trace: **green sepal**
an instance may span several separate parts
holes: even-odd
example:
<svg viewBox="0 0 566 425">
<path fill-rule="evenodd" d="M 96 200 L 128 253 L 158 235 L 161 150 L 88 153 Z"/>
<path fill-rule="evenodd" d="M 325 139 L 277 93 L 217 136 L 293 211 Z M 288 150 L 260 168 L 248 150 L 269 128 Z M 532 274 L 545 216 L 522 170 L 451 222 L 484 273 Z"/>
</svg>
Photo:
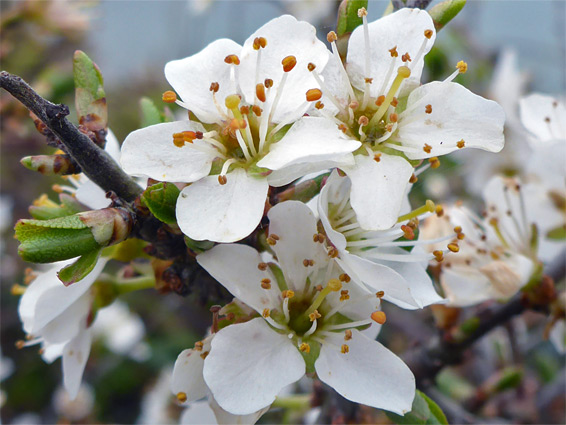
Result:
<svg viewBox="0 0 566 425">
<path fill-rule="evenodd" d="M 76 199 L 69 195 L 65 194 L 60 194 L 59 197 L 61 204 L 57 204 L 57 203 L 48 199 L 44 200 L 40 199 L 28 209 L 30 214 L 34 219 L 41 220 L 46 220 L 68 216 L 75 214 L 81 211 L 80 205 Z"/>
<path fill-rule="evenodd" d="M 179 189 L 173 183 L 161 182 L 147 188 L 143 193 L 141 197 L 142 203 L 150 210 L 153 215 L 161 221 L 168 224 L 176 224 L 176 216 L 175 212 L 177 199 L 180 193 Z"/>
<path fill-rule="evenodd" d="M 358 17 L 358 10 L 362 7 L 366 9 L 368 8 L 368 0 L 343 0 L 340 4 L 338 11 L 338 15 L 336 33 L 339 37 L 352 32 L 359 26 L 363 23 L 362 17 Z"/>
<path fill-rule="evenodd" d="M 431 8 L 428 12 L 433 20 L 436 31 L 440 30 L 454 18 L 456 17 L 458 13 L 462 10 L 466 3 L 466 0 L 446 0 Z"/>
<path fill-rule="evenodd" d="M 74 52 L 73 63 L 73 71 L 75 86 L 75 102 L 79 123 L 86 126 L 90 131 L 97 131 L 106 129 L 107 125 L 107 108 L 102 74 L 98 66 L 83 52 L 78 50 Z"/>
<path fill-rule="evenodd" d="M 218 330 L 220 330 L 227 326 L 238 323 L 243 323 L 248 321 L 260 315 L 257 312 L 242 302 L 235 298 L 233 301 L 226 305 L 222 307 L 219 313 L 222 317 L 218 320 Z"/>
<path fill-rule="evenodd" d="M 16 223 L 15 236 L 21 242 L 17 252 L 26 261 L 41 263 L 46 263 L 64 260 L 83 255 L 100 247 L 89 228 L 76 216 L 61 217 L 49 220 L 20 220 Z"/>
<path fill-rule="evenodd" d="M 165 122 L 165 118 L 160 112 L 155 104 L 150 98 L 146 97 L 142 97 L 139 102 L 140 109 L 141 113 L 141 126 L 142 128 L 154 125 Z"/>
<path fill-rule="evenodd" d="M 105 257 L 118 261 L 127 263 L 138 258 L 151 258 L 144 250 L 148 243 L 140 239 L 132 238 L 115 245 L 109 246 L 103 249 L 102 254 Z"/>
<path fill-rule="evenodd" d="M 288 290 L 288 287 L 286 283 L 284 275 L 281 269 L 277 264 L 269 262 L 268 265 L 269 268 L 275 278 L 278 285 L 279 290 L 282 291 Z"/>
<path fill-rule="evenodd" d="M 420 391 L 416 390 L 415 398 L 413 401 L 412 410 L 403 416 L 398 415 L 390 412 L 386 412 L 388 418 L 396 424 L 401 425 L 448 425 L 446 417 L 438 405 L 425 394 Z"/>
<path fill-rule="evenodd" d="M 308 353 L 304 351 L 299 351 L 303 358 L 305 362 L 306 368 L 306 373 L 315 373 L 316 371 L 314 365 L 320 354 L 321 346 L 319 342 L 311 340 L 306 339 L 302 342 L 308 343 L 310 347 L 310 352 Z"/>
<path fill-rule="evenodd" d="M 65 286 L 68 286 L 83 279 L 85 277 L 93 270 L 100 256 L 102 250 L 99 248 L 82 255 L 81 257 L 71 264 L 65 267 L 58 272 L 58 276 Z"/>
<path fill-rule="evenodd" d="M 194 240 L 185 235 L 184 239 L 186 246 L 194 252 L 198 254 L 199 254 L 211 249 L 215 244 L 214 242 L 207 240 L 200 241 Z"/>
<path fill-rule="evenodd" d="M 546 237 L 549 239 L 553 240 L 557 240 L 557 241 L 566 239 L 566 227 L 564 226 L 559 226 L 559 227 L 552 229 L 546 233 Z"/>
</svg>

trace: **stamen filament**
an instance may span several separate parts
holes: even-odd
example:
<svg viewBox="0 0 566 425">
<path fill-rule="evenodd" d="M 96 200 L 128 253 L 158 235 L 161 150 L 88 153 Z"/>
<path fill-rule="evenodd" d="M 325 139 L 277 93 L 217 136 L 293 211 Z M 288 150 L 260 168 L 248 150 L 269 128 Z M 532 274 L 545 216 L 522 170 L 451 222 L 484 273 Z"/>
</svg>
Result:
<svg viewBox="0 0 566 425">
<path fill-rule="evenodd" d="M 314 320 L 310 328 L 303 336 L 303 337 L 307 337 L 311 335 L 316 331 L 317 327 L 317 320 Z"/>
<path fill-rule="evenodd" d="M 363 320 L 341 324 L 331 325 L 324 326 L 324 330 L 329 331 L 333 331 L 354 328 L 367 325 L 372 323 L 373 321 L 368 319 L 367 320 Z"/>
</svg>

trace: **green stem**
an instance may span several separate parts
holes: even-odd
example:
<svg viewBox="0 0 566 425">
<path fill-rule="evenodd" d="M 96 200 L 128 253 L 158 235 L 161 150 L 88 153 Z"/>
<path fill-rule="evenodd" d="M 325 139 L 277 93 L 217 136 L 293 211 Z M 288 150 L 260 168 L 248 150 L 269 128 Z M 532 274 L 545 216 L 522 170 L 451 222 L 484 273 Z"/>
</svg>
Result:
<svg viewBox="0 0 566 425">
<path fill-rule="evenodd" d="M 152 275 L 146 275 L 133 278 L 128 278 L 116 279 L 115 286 L 118 294 L 123 294 L 131 292 L 155 287 L 155 277 Z"/>
<path fill-rule="evenodd" d="M 308 409 L 310 406 L 311 394 L 300 394 L 284 397 L 277 397 L 275 401 L 273 402 L 272 407 L 277 407 L 285 409 L 299 410 Z"/>
</svg>

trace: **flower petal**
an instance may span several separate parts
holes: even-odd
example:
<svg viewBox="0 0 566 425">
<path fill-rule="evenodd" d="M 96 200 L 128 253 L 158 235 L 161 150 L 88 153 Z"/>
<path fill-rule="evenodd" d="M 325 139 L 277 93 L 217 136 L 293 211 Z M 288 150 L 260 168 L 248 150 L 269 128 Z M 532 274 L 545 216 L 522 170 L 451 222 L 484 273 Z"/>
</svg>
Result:
<svg viewBox="0 0 566 425">
<path fill-rule="evenodd" d="M 293 125 L 281 140 L 271 145 L 269 153 L 258 162 L 257 166 L 277 170 L 289 166 L 304 163 L 314 163 L 322 161 L 334 160 L 358 149 L 362 145 L 359 141 L 347 138 L 345 134 L 337 128 L 335 124 L 325 118 L 315 117 L 304 117 Z"/>
<path fill-rule="evenodd" d="M 71 400 L 75 399 L 78 393 L 84 371 L 90 352 L 92 337 L 90 329 L 84 328 L 79 334 L 64 347 L 62 364 L 63 370 L 63 380 L 64 386 L 68 393 Z"/>
<path fill-rule="evenodd" d="M 81 330 L 81 324 L 85 323 L 90 310 L 92 299 L 91 295 L 87 292 L 80 297 L 66 309 L 60 312 L 60 314 L 44 326 L 40 331 L 40 335 L 47 343 L 52 344 L 68 342 L 78 334 Z"/>
<path fill-rule="evenodd" d="M 192 402 L 182 413 L 179 420 L 180 425 L 215 425 L 219 423 L 216 419 L 214 412 L 209 404 L 206 400 Z"/>
<path fill-rule="evenodd" d="M 209 401 L 210 407 L 214 413 L 216 420 L 219 425 L 235 425 L 252 425 L 256 423 L 263 414 L 269 410 L 269 406 L 256 412 L 250 414 L 244 415 L 234 415 L 221 408 L 212 395 L 209 395 Z"/>
<path fill-rule="evenodd" d="M 211 351 L 205 360 L 204 371 L 204 378 L 219 405 L 228 412 L 239 415 L 251 414 L 271 404 L 281 389 L 301 378 L 305 373 L 305 363 L 299 352 L 286 335 L 280 334 L 271 329 L 262 318 L 257 318 L 245 323 L 232 325 L 222 329 L 213 338 Z"/>
<path fill-rule="evenodd" d="M 405 189 L 413 172 L 413 167 L 404 159 L 398 156 L 382 154 L 379 163 L 369 156 L 359 155 L 355 156 L 356 165 L 352 167 L 342 167 L 352 182 L 350 201 L 352 207 L 356 213 L 357 219 L 361 227 L 368 230 L 383 230 L 391 228 L 397 221 L 405 194 Z"/>
<path fill-rule="evenodd" d="M 224 62 L 225 57 L 232 54 L 240 55 L 241 45 L 229 39 L 220 39 L 211 43 L 200 52 L 184 59 L 168 62 L 165 67 L 165 74 L 166 78 L 185 104 L 187 108 L 197 116 L 203 123 L 220 123 L 222 118 L 213 100 L 212 92 L 210 90 L 211 82 L 219 83 L 219 89 L 216 94 L 216 98 L 223 109 L 226 96 L 237 93 L 236 88 L 230 80 L 230 70 L 231 66 Z"/>
<path fill-rule="evenodd" d="M 273 86 L 270 91 L 272 97 L 280 90 L 280 82 L 283 75 L 283 70 L 281 62 L 284 58 L 291 55 L 295 57 L 297 62 L 295 67 L 287 74 L 287 80 L 272 119 L 276 123 L 289 119 L 290 114 L 299 119 L 309 106 L 305 104 L 307 90 L 318 87 L 316 81 L 307 68 L 308 63 L 314 63 L 321 71 L 328 61 L 329 53 L 326 47 L 316 36 L 316 29 L 309 23 L 296 20 L 293 16 L 285 15 L 268 22 L 251 35 L 244 44 L 241 55 L 241 63 L 238 68 L 240 86 L 248 103 L 253 104 L 255 100 L 255 85 L 268 78 L 273 80 Z M 258 51 L 253 49 L 253 42 L 256 37 L 264 37 L 267 41 L 266 47 L 261 50 L 261 60 L 256 80 L 257 57 Z"/>
<path fill-rule="evenodd" d="M 566 321 L 563 319 L 559 319 L 554 325 L 550 331 L 549 338 L 556 350 L 561 354 L 566 354 Z"/>
<path fill-rule="evenodd" d="M 320 243 L 314 242 L 313 237 L 318 232 L 315 215 L 304 203 L 297 201 L 287 201 L 278 204 L 269 210 L 268 216 L 270 221 L 269 232 L 279 237 L 272 249 L 274 250 L 289 287 L 299 291 L 303 289 L 308 275 L 318 268 L 326 266 L 328 259 L 326 252 Z M 305 267 L 302 262 L 306 259 L 314 261 L 314 266 Z"/>
<path fill-rule="evenodd" d="M 523 125 L 537 138 L 532 142 L 535 144 L 542 142 L 546 142 L 558 139 L 566 139 L 566 108 L 563 102 L 560 102 L 555 98 L 537 93 L 534 93 L 520 100 L 520 114 Z"/>
<path fill-rule="evenodd" d="M 195 149 L 189 144 L 179 148 L 173 144 L 173 134 L 185 131 L 206 131 L 201 124 L 189 120 L 158 124 L 137 130 L 129 134 L 122 147 L 121 164 L 124 170 L 129 174 L 137 176 L 146 176 L 160 181 L 183 182 L 193 182 L 207 175 L 210 171 L 211 165 L 216 156 L 214 153 L 203 152 Z"/>
<path fill-rule="evenodd" d="M 174 395 L 181 393 L 186 394 L 186 401 L 182 403 L 188 403 L 197 400 L 206 396 L 208 388 L 204 380 L 203 375 L 204 359 L 202 355 L 210 352 L 212 335 L 202 341 L 202 350 L 190 349 L 183 350 L 179 355 L 175 363 L 172 376 L 171 386 L 171 390 Z"/>
<path fill-rule="evenodd" d="M 227 174 L 227 183 L 223 185 L 219 184 L 217 176 L 208 176 L 183 189 L 177 201 L 176 213 L 179 226 L 186 235 L 195 240 L 209 240 L 219 242 L 232 242 L 240 240 L 249 235 L 259 223 L 263 214 L 267 193 L 269 186 L 265 178 L 249 177 L 244 169 L 237 169 Z"/>
<path fill-rule="evenodd" d="M 364 27 L 360 26 L 353 31 L 348 44 L 347 62 L 348 66 L 347 70 L 353 85 L 360 90 L 365 90 L 365 77 L 373 78 L 370 91 L 372 98 L 387 93 L 396 74 L 396 70 L 403 65 L 402 56 L 407 52 L 413 60 L 410 64 L 411 75 L 403 84 L 401 95 L 410 87 L 418 86 L 424 63 L 424 56 L 431 48 L 434 43 L 436 35 L 433 22 L 430 16 L 426 11 L 418 9 L 403 8 L 368 25 L 370 44 L 370 52 L 367 52 L 364 40 Z M 365 75 L 365 62 L 368 55 L 370 60 L 370 75 Z M 397 47 L 398 57 L 392 58 L 389 50 Z M 432 30 L 432 35 L 430 39 L 426 39 L 424 35 L 425 30 Z M 388 81 L 384 82 L 391 66 L 393 70 Z M 421 56 L 417 59 L 417 52 L 424 46 Z M 381 88 L 385 83 L 385 88 Z"/>
<path fill-rule="evenodd" d="M 341 333 L 325 338 L 329 343 L 322 344 L 320 355 L 315 364 L 315 368 L 318 376 L 323 382 L 331 386 L 340 394 L 347 399 L 362 404 L 394 412 L 402 415 L 411 410 L 412 404 L 415 394 L 415 379 L 411 371 L 401 359 L 378 342 L 370 339 L 354 329 L 352 333 L 352 339 L 347 342 L 350 352 L 342 354 L 339 347 L 345 342 Z"/>
<path fill-rule="evenodd" d="M 288 166 L 285 167 L 279 170 L 272 171 L 267 177 L 270 186 L 277 187 L 283 186 L 292 182 L 295 180 L 310 174 L 318 173 L 337 167 L 350 166 L 354 165 L 354 156 L 349 153 L 348 154 L 335 158 L 335 160 L 322 161 L 314 163 L 304 163 Z"/>
<path fill-rule="evenodd" d="M 449 82 L 431 82 L 412 91 L 408 98 L 406 110 L 400 114 L 398 132 L 396 138 L 404 147 L 413 148 L 405 153 L 409 159 L 421 159 L 443 155 L 459 149 L 458 142 L 464 141 L 463 147 L 472 147 L 498 153 L 503 147 L 504 143 L 503 127 L 505 119 L 504 109 L 495 102 L 476 95 L 461 85 Z M 426 105 L 431 105 L 433 111 L 429 114 L 425 113 Z M 423 151 L 426 143 L 431 147 L 430 152 Z"/>
<path fill-rule="evenodd" d="M 455 265 L 450 268 L 444 268 L 440 278 L 441 285 L 448 300 L 448 306 L 465 307 L 477 304 L 493 298 L 493 293 L 489 279 L 478 270 L 471 267 Z"/>
<path fill-rule="evenodd" d="M 276 285 L 275 279 L 269 269 L 262 271 L 257 267 L 263 261 L 257 251 L 249 246 L 237 244 L 220 244 L 197 256 L 197 262 L 212 276 L 237 298 L 254 309 L 261 314 L 265 308 L 272 309 L 281 305 L 280 294 L 276 289 L 265 290 L 261 286 L 261 281 L 266 278 L 271 280 L 272 285 Z"/>
<path fill-rule="evenodd" d="M 346 250 L 347 241 L 343 234 L 333 229 L 328 217 L 328 210 L 329 204 L 340 205 L 344 199 L 348 197 L 351 189 L 351 180 L 348 178 L 340 176 L 338 172 L 334 170 L 329 177 L 321 191 L 318 200 L 318 211 L 320 219 L 326 234 L 332 244 L 339 250 Z"/>
</svg>

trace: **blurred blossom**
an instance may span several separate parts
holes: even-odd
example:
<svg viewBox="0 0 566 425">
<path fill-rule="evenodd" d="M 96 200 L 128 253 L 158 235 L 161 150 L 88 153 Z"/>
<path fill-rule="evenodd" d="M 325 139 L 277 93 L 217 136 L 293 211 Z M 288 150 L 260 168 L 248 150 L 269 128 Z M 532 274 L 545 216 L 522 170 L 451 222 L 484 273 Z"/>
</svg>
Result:
<svg viewBox="0 0 566 425">
<path fill-rule="evenodd" d="M 53 405 L 54 409 L 61 417 L 70 421 L 79 421 L 86 418 L 92 411 L 94 406 L 95 398 L 93 389 L 89 385 L 81 384 L 76 398 L 73 401 L 64 387 L 60 386 L 56 389 L 53 398 Z"/>
<path fill-rule="evenodd" d="M 158 378 L 149 390 L 144 395 L 141 401 L 141 410 L 136 422 L 136 424 L 177 424 L 177 419 L 174 413 L 178 410 L 173 408 L 172 403 L 173 398 L 170 391 L 171 379 L 171 367 L 165 367 L 159 374 Z"/>
</svg>

